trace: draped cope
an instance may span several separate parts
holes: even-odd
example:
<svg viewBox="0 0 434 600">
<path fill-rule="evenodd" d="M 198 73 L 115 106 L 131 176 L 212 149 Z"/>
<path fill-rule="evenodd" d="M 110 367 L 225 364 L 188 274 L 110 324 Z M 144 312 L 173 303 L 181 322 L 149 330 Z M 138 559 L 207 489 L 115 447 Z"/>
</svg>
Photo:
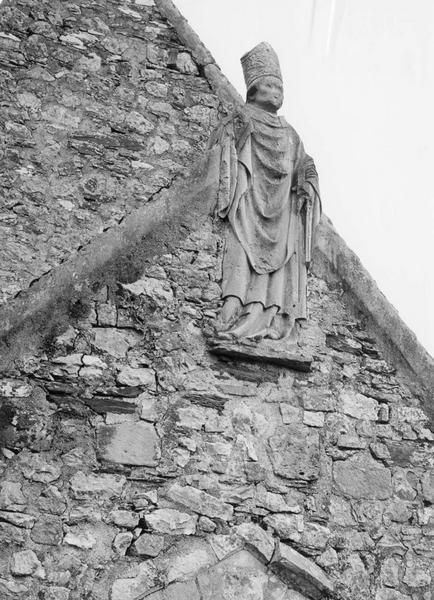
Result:
<svg viewBox="0 0 434 600">
<path fill-rule="evenodd" d="M 234 295 L 245 305 L 254 302 L 260 302 L 266 307 L 277 306 L 280 312 L 298 318 L 306 318 L 306 279 L 308 258 L 313 232 L 319 220 L 321 209 L 316 169 L 312 159 L 305 152 L 299 136 L 283 117 L 273 115 L 253 105 L 248 104 L 239 111 L 222 122 L 211 137 L 211 145 L 219 143 L 221 150 L 219 191 L 216 211 L 219 217 L 229 222 L 223 266 L 223 297 Z M 299 201 L 293 187 L 311 185 L 313 192 L 313 203 L 308 211 L 300 210 Z"/>
</svg>

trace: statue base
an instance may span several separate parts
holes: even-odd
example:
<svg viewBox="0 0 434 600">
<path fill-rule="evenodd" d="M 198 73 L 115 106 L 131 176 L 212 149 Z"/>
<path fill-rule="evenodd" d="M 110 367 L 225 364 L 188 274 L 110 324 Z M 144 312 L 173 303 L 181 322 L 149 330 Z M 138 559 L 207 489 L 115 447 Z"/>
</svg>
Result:
<svg viewBox="0 0 434 600">
<path fill-rule="evenodd" d="M 220 339 L 218 337 L 209 339 L 208 343 L 210 352 L 215 355 L 244 362 L 263 363 L 309 373 L 311 369 L 312 357 L 301 350 L 297 344 L 291 345 L 263 341 L 259 342 Z"/>
</svg>

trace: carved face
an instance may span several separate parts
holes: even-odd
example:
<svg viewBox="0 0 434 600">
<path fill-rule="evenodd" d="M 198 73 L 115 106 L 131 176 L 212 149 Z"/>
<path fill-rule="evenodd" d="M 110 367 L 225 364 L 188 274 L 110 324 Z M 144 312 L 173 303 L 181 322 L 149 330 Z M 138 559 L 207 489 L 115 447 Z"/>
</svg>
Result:
<svg viewBox="0 0 434 600">
<path fill-rule="evenodd" d="M 280 109 L 283 103 L 283 84 L 279 79 L 273 76 L 263 76 L 255 82 L 255 92 L 250 101 L 267 111 L 275 113 Z"/>
</svg>

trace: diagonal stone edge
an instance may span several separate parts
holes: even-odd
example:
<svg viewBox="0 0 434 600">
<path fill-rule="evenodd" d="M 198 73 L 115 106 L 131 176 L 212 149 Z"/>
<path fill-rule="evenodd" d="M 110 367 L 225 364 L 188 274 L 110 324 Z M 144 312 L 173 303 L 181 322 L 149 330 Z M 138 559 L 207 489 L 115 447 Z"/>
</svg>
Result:
<svg viewBox="0 0 434 600">
<path fill-rule="evenodd" d="M 170 0 L 155 0 L 155 3 L 160 13 L 168 20 L 182 42 L 191 52 L 193 57 L 202 69 L 213 90 L 218 96 L 228 111 L 232 110 L 237 105 L 243 104 L 243 99 L 220 69 L 212 55 L 174 3 Z"/>
<path fill-rule="evenodd" d="M 63 263 L 36 281 L 34 285 L 0 308 L 0 370 L 7 371 L 13 369 L 15 360 L 27 352 L 32 352 L 41 342 L 62 330 L 70 318 L 72 307 L 78 303 L 84 304 L 101 285 L 116 286 L 120 282 L 134 281 L 141 274 L 144 261 L 175 249 L 177 242 L 199 227 L 211 213 L 216 200 L 220 150 L 216 147 L 208 152 L 194 164 L 189 174 L 173 183 L 171 187 L 163 190 L 145 205 L 132 213 L 120 224 L 103 233 Z"/>
<path fill-rule="evenodd" d="M 325 598 L 333 598 L 334 586 L 321 568 L 313 562 L 292 548 L 278 541 L 276 545 L 276 549 L 269 566 L 272 572 L 278 576 L 283 582 L 294 587 L 299 592 L 306 595 L 313 600 L 325 600 Z"/>
<path fill-rule="evenodd" d="M 313 272 L 323 278 L 328 282 L 341 284 L 344 290 L 346 303 L 353 310 L 362 312 L 368 320 L 368 328 L 379 342 L 386 356 L 393 362 L 398 362 L 413 374 L 425 389 L 425 409 L 434 423 L 434 405 L 429 391 L 434 389 L 434 360 L 420 343 L 416 336 L 401 318 L 398 312 L 381 291 L 372 277 L 364 267 L 358 257 L 347 245 L 334 228 L 331 221 L 324 214 L 317 230 L 315 252 L 312 268 Z"/>
</svg>

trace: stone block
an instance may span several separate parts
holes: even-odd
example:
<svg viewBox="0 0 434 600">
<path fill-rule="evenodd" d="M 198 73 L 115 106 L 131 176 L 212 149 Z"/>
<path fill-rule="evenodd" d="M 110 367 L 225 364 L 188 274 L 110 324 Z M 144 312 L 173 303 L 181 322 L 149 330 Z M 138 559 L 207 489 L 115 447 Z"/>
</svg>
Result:
<svg viewBox="0 0 434 600">
<path fill-rule="evenodd" d="M 233 516 L 233 507 L 229 504 L 225 503 L 219 499 L 203 491 L 191 486 L 182 486 L 176 483 L 167 490 L 167 497 L 173 501 L 179 503 L 200 514 L 212 518 L 218 518 L 227 521 L 231 520 Z"/>
<path fill-rule="evenodd" d="M 69 600 L 70 596 L 70 591 L 68 588 L 57 586 L 51 586 L 49 587 L 45 587 L 43 591 L 44 595 L 44 600 Z"/>
<path fill-rule="evenodd" d="M 176 581 L 187 581 L 194 578 L 198 572 L 208 568 L 215 564 L 216 558 L 209 544 L 203 540 L 193 538 L 182 542 L 174 548 L 174 552 L 163 558 L 158 564 L 159 568 L 163 568 L 165 580 L 169 583 Z"/>
<path fill-rule="evenodd" d="M 71 479 L 70 485 L 75 498 L 80 499 L 89 496 L 104 497 L 119 497 L 127 480 L 124 476 L 107 474 L 86 474 L 80 471 L 78 471 Z"/>
<path fill-rule="evenodd" d="M 135 368 L 128 366 L 121 368 L 117 376 L 117 382 L 121 385 L 136 387 L 145 387 L 152 390 L 155 390 L 156 384 L 155 373 L 153 369 L 145 368 Z"/>
<path fill-rule="evenodd" d="M 117 534 L 112 544 L 115 551 L 119 556 L 125 556 L 128 549 L 133 541 L 133 534 L 130 532 L 122 532 Z"/>
<path fill-rule="evenodd" d="M 138 537 L 132 546 L 132 554 L 138 556 L 157 557 L 164 548 L 164 537 L 159 535 L 150 534 L 144 533 Z"/>
<path fill-rule="evenodd" d="M 22 493 L 22 488 L 20 483 L 13 481 L 3 481 L 0 485 L 0 509 L 10 511 L 21 511 L 25 507 L 27 503 L 26 499 Z"/>
<path fill-rule="evenodd" d="M 197 579 L 202 600 L 214 600 L 217 598 L 232 598 L 241 599 L 248 598 L 254 600 L 264 600 L 269 597 L 266 590 L 268 577 L 266 573 L 266 567 L 247 550 L 240 550 L 224 560 L 214 567 L 200 572 Z"/>
<path fill-rule="evenodd" d="M 308 426 L 315 427 L 319 427 L 319 428 L 323 427 L 325 422 L 324 413 L 320 412 L 312 411 L 306 411 L 305 409 L 303 416 L 303 423 Z"/>
<path fill-rule="evenodd" d="M 261 562 L 267 563 L 271 560 L 275 547 L 275 542 L 271 535 L 268 533 L 258 525 L 250 522 L 245 522 L 235 528 L 236 535 L 243 540 L 246 545 Z"/>
<path fill-rule="evenodd" d="M 97 440 L 98 454 L 99 458 L 106 461 L 120 464 L 151 467 L 157 465 L 160 456 L 159 439 L 153 425 L 144 422 L 128 423 L 129 422 L 115 425 L 101 425 L 97 430 Z"/>
<path fill-rule="evenodd" d="M 198 518 L 197 515 L 192 515 L 172 509 L 158 509 L 149 514 L 145 515 L 145 520 L 150 529 L 157 533 L 175 535 L 194 535 Z"/>
<path fill-rule="evenodd" d="M 32 515 L 24 513 L 7 511 L 0 511 L 0 521 L 4 521 L 11 524 L 21 528 L 30 529 L 32 528 L 35 522 L 36 517 Z"/>
<path fill-rule="evenodd" d="M 369 420 L 376 421 L 378 417 L 379 403 L 375 400 L 349 389 L 341 392 L 339 398 L 338 409 L 345 414 L 357 419 Z"/>
<path fill-rule="evenodd" d="M 140 333 L 130 330 L 121 330 L 109 327 L 105 327 L 101 328 L 93 328 L 94 336 L 93 345 L 97 348 L 116 358 L 122 358 L 126 356 L 128 350 L 136 345 L 140 342 L 141 338 Z"/>
<path fill-rule="evenodd" d="M 422 486 L 422 491 L 423 499 L 427 502 L 434 504 L 434 469 L 431 469 L 424 473 L 421 480 Z"/>
<path fill-rule="evenodd" d="M 109 515 L 110 522 L 114 524 L 119 527 L 123 527 L 129 529 L 133 529 L 138 526 L 140 517 L 140 515 L 134 512 L 126 510 L 112 510 Z"/>
<path fill-rule="evenodd" d="M 266 516 L 264 519 L 264 523 L 273 528 L 280 539 L 285 540 L 290 540 L 294 542 L 299 542 L 301 539 L 301 535 L 304 529 L 304 522 L 303 515 L 297 514 L 276 513 L 276 514 Z"/>
<path fill-rule="evenodd" d="M 333 468 L 333 474 L 335 483 L 338 488 L 343 494 L 352 498 L 359 499 L 384 500 L 391 496 L 392 492 L 391 475 L 390 470 L 364 453 L 343 461 L 335 461 Z"/>
<path fill-rule="evenodd" d="M 334 590 L 333 584 L 320 567 L 315 563 L 288 546 L 280 542 L 277 547 L 275 555 L 272 560 L 271 569 L 289 586 L 315 600 L 321 600 L 325 594 L 332 594 Z"/>
<path fill-rule="evenodd" d="M 161 587 L 161 582 L 157 571 L 155 567 L 150 561 L 146 561 L 139 564 L 137 569 L 132 577 L 118 579 L 113 583 L 111 591 L 111 600 L 137 600 L 149 595 L 152 591 Z"/>
<path fill-rule="evenodd" d="M 286 426 L 281 432 L 269 439 L 269 444 L 271 448 L 271 455 L 273 467 L 275 474 L 287 479 L 294 480 L 311 481 L 317 479 L 319 474 L 319 435 L 317 431 L 304 425 L 295 423 Z"/>
<path fill-rule="evenodd" d="M 14 575 L 21 576 L 32 575 L 41 570 L 42 566 L 36 554 L 31 550 L 22 550 L 24 551 L 17 552 L 13 554 L 10 566 L 11 571 Z"/>
<path fill-rule="evenodd" d="M 63 536 L 63 531 L 62 522 L 59 517 L 49 516 L 51 517 L 40 517 L 35 524 L 31 532 L 31 539 L 36 543 L 47 545 L 58 545 L 61 543 Z"/>
<path fill-rule="evenodd" d="M 156 306 L 161 307 L 165 307 L 173 301 L 173 293 L 169 281 L 159 279 L 150 277 L 145 277 L 130 284 L 124 284 L 121 286 L 137 296 L 142 295 L 152 299 Z M 154 149 L 158 155 L 162 149 L 163 153 L 168 147 L 167 142 L 161 138 L 155 138 L 154 145 Z"/>
<path fill-rule="evenodd" d="M 296 350 L 292 351 L 263 343 L 262 344 L 221 340 L 217 339 L 210 341 L 210 352 L 217 355 L 237 360 L 256 363 L 264 363 L 306 372 L 311 370 L 312 357 Z"/>
<path fill-rule="evenodd" d="M 67 545 L 72 546 L 83 549 L 91 549 L 96 545 L 97 541 L 93 535 L 89 532 L 82 529 L 75 529 L 67 532 L 62 542 Z"/>
</svg>

